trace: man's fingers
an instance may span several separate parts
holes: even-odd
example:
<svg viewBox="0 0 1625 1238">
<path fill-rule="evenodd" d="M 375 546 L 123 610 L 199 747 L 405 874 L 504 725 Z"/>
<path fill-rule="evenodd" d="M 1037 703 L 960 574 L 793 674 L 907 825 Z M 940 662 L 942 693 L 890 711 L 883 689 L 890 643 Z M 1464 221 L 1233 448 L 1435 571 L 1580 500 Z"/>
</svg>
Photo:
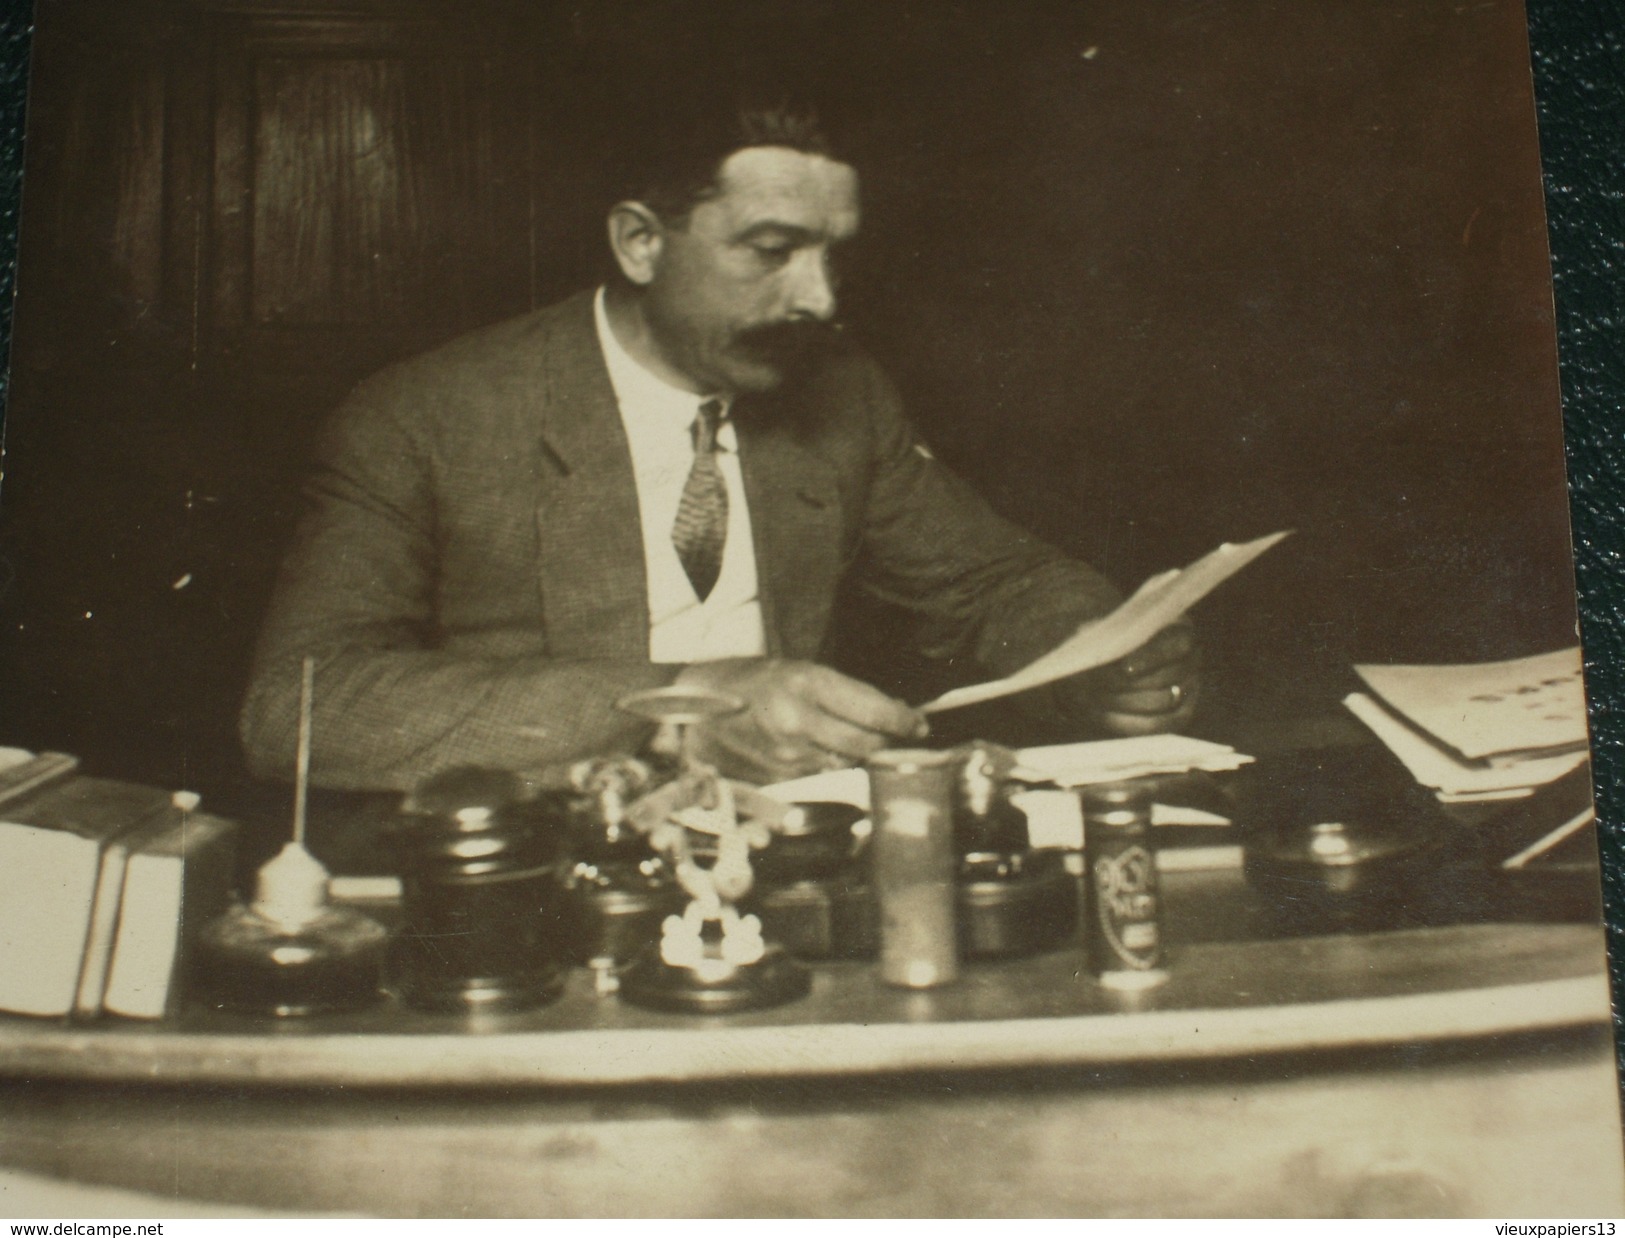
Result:
<svg viewBox="0 0 1625 1238">
<path fill-rule="evenodd" d="M 1200 691 L 1200 683 L 1194 679 L 1154 689 L 1140 689 L 1110 694 L 1102 698 L 1099 706 L 1101 717 L 1111 727 L 1112 719 L 1126 716 L 1159 722 L 1164 727 L 1181 725 L 1193 715 Z"/>
<path fill-rule="evenodd" d="M 1168 665 L 1182 663 L 1193 658 L 1196 652 L 1196 643 L 1193 628 L 1187 623 L 1180 622 L 1162 629 L 1144 645 L 1123 658 L 1113 667 L 1123 679 L 1137 683 L 1147 676 Z"/>
<path fill-rule="evenodd" d="M 824 714 L 860 730 L 889 739 L 919 739 L 928 734 L 928 726 L 922 714 L 869 685 L 822 666 L 809 667 L 804 688 L 810 700 Z M 837 751 L 847 751 L 844 747 L 825 744 Z"/>
<path fill-rule="evenodd" d="M 1109 712 L 1101 715 L 1100 721 L 1104 728 L 1112 734 L 1121 737 L 1140 737 L 1165 733 L 1180 724 L 1166 715 L 1159 716 Z"/>
<path fill-rule="evenodd" d="M 894 736 L 856 726 L 842 719 L 820 711 L 813 711 L 806 720 L 805 739 L 811 744 L 827 753 L 842 757 L 855 764 L 895 741 Z"/>
<path fill-rule="evenodd" d="M 1149 692 L 1161 693 L 1166 700 L 1167 691 L 1173 686 L 1191 681 L 1195 676 L 1195 666 L 1188 658 L 1169 662 L 1131 678 L 1123 676 L 1110 694 L 1114 697 L 1122 695 Z"/>
<path fill-rule="evenodd" d="M 1113 694 L 1102 702 L 1102 713 L 1123 713 L 1150 716 L 1173 714 L 1181 708 L 1184 702 L 1182 696 L 1175 697 L 1168 688 L 1128 692 Z"/>
<path fill-rule="evenodd" d="M 741 715 L 719 718 L 700 728 L 730 772 L 772 780 L 859 761 L 894 742 L 923 739 L 928 729 L 921 714 L 872 687 L 823 666 L 809 663 L 738 659 L 686 667 L 677 681 L 723 690 L 743 698 L 750 707 Z"/>
<path fill-rule="evenodd" d="M 724 723 L 705 724 L 695 728 L 696 754 L 700 759 L 715 765 L 726 775 L 760 785 L 783 781 L 828 768 L 829 762 L 811 748 L 791 748 L 774 744 L 759 732 L 736 727 L 730 728 Z"/>
</svg>

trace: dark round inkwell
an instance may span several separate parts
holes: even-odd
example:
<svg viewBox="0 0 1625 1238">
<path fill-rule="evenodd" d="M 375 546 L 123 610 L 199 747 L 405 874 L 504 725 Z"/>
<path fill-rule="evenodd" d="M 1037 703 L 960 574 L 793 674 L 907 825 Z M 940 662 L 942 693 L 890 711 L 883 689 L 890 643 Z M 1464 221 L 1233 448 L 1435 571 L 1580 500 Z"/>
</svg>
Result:
<svg viewBox="0 0 1625 1238">
<path fill-rule="evenodd" d="M 670 867 L 629 818 L 630 805 L 650 789 L 655 775 L 648 764 L 629 756 L 585 760 L 570 768 L 571 792 L 564 797 L 566 859 L 558 867 L 559 898 L 569 961 L 590 966 L 601 980 L 634 958 L 659 937 L 664 917 L 682 910 L 685 898 Z"/>
<path fill-rule="evenodd" d="M 1288 931 L 1363 931 L 1420 926 L 1456 918 L 1447 903 L 1460 884 L 1440 881 L 1454 830 L 1437 803 L 1385 750 L 1355 749 L 1297 753 L 1261 762 L 1244 779 L 1237 816 L 1244 830 L 1246 878 L 1258 896 L 1267 923 Z"/>
<path fill-rule="evenodd" d="M 561 945 L 555 908 L 557 845 L 543 804 L 525 800 L 520 778 L 503 770 L 455 769 L 432 778 L 410 795 L 397 836 L 403 891 L 404 925 L 397 944 L 401 994 L 408 1003 L 429 1010 L 523 1010 L 553 1001 L 562 990 Z"/>
<path fill-rule="evenodd" d="M 966 959 L 994 959 L 1029 955 L 1059 945 L 1075 931 L 1077 916 L 1077 888 L 1059 852 L 1031 850 L 1027 815 L 1011 800 L 1010 772 L 1014 765 L 1013 754 L 983 740 L 967 745 L 954 800 L 954 838 L 958 859 L 956 902 L 960 950 Z"/>
</svg>

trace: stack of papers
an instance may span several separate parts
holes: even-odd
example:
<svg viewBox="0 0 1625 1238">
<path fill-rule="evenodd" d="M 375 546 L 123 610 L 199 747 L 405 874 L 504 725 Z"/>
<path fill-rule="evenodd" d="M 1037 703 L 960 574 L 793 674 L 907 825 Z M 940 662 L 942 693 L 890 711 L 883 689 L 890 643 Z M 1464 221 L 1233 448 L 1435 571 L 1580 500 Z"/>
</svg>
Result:
<svg viewBox="0 0 1625 1238">
<path fill-rule="evenodd" d="M 1225 746 L 1173 735 L 1165 735 L 1031 748 L 1017 751 L 1018 766 L 1011 776 L 1018 782 L 1058 783 L 1067 788 L 1146 775 L 1234 769 L 1253 760 Z M 1033 787 L 1013 793 L 1012 802 L 1027 815 L 1030 844 L 1037 848 L 1083 849 L 1085 829 L 1077 791 Z M 815 774 L 762 788 L 764 793 L 786 803 L 841 802 L 866 810 L 870 809 L 870 784 L 865 769 L 851 768 Z M 1234 844 L 1166 848 L 1158 852 L 1158 868 L 1240 868 L 1242 851 Z M 1226 827 L 1232 823 L 1225 817 L 1190 806 L 1153 803 L 1150 815 L 1154 827 Z"/>
<path fill-rule="evenodd" d="M 1055 783 L 1066 788 L 1160 774 L 1233 770 L 1254 760 L 1228 746 L 1176 735 L 1157 735 L 1022 749 L 1016 752 L 1017 765 L 1011 776 L 1016 781 L 1030 783 Z M 786 803 L 807 802 L 841 802 L 865 809 L 870 807 L 869 775 L 860 767 L 815 774 L 761 788 L 765 794 Z M 1200 814 L 1200 824 L 1218 823 L 1210 814 Z"/>
<path fill-rule="evenodd" d="M 1170 734 L 1077 743 L 1017 750 L 1016 779 L 1032 782 L 1054 782 L 1063 787 L 1076 787 L 1096 783 L 1120 781 L 1153 775 L 1188 773 L 1193 771 L 1222 772 L 1236 769 L 1254 760 L 1226 745 Z"/>
<path fill-rule="evenodd" d="M 1422 785 L 1433 788 L 1443 802 L 1471 802 L 1524 797 L 1573 771 L 1587 760 L 1587 736 L 1580 650 L 1576 647 L 1512 661 L 1452 666 L 1356 666 L 1356 670 L 1372 692 L 1349 695 L 1343 703 L 1393 751 Z"/>
</svg>

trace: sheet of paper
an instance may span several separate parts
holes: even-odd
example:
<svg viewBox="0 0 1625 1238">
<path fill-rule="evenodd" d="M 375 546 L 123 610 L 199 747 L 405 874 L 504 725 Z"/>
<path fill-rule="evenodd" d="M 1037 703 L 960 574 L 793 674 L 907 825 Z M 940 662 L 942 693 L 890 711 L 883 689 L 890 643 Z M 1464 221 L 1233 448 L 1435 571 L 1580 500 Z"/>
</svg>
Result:
<svg viewBox="0 0 1625 1238">
<path fill-rule="evenodd" d="M 952 690 L 920 707 L 925 713 L 940 712 L 1001 698 L 1109 664 L 1133 652 L 1182 615 L 1225 580 L 1289 535 L 1291 531 L 1281 531 L 1243 544 L 1225 543 L 1186 568 L 1173 570 L 1151 577 L 1126 601 L 1110 614 L 1083 624 L 1064 643 L 1008 677 Z"/>
<path fill-rule="evenodd" d="M 1588 758 L 1585 751 L 1544 758 L 1533 759 L 1506 766 L 1469 765 L 1462 762 L 1391 715 L 1382 705 L 1363 693 L 1353 693 L 1343 699 L 1346 707 L 1378 736 L 1420 783 L 1458 801 L 1485 798 L 1514 798 L 1527 793 L 1529 788 L 1557 780 L 1577 768 Z"/>
<path fill-rule="evenodd" d="M 762 787 L 763 793 L 784 803 L 823 803 L 828 802 L 849 804 L 867 810 L 870 805 L 870 786 L 867 772 L 861 768 L 848 768 L 818 773 Z"/>
<path fill-rule="evenodd" d="M 1501 791 L 1493 791 L 1454 793 L 1439 791 L 1435 795 L 1441 804 L 1470 804 L 1513 800 L 1532 797 L 1537 788 L 1531 787 L 1519 787 Z"/>
<path fill-rule="evenodd" d="M 1152 775 L 1195 771 L 1222 772 L 1248 764 L 1254 759 L 1228 746 L 1173 734 L 1167 734 L 1018 749 L 1016 776 L 1031 781 L 1053 781 L 1067 788 Z"/>
<path fill-rule="evenodd" d="M 1382 702 L 1468 760 L 1494 759 L 1538 752 L 1584 749 L 1588 738 L 1579 647 L 1573 647 L 1505 662 L 1458 665 L 1356 665 L 1355 670 Z"/>
</svg>

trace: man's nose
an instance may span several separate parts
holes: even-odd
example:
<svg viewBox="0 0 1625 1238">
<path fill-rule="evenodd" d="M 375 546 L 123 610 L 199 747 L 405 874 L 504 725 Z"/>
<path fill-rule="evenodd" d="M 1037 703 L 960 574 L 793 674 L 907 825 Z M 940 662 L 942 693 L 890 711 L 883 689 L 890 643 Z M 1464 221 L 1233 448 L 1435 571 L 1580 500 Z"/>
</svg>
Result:
<svg viewBox="0 0 1625 1238">
<path fill-rule="evenodd" d="M 836 307 L 836 289 L 828 255 L 814 248 L 808 248 L 799 253 L 791 265 L 788 293 L 789 299 L 788 309 L 792 317 L 827 322 L 834 318 Z"/>
</svg>

